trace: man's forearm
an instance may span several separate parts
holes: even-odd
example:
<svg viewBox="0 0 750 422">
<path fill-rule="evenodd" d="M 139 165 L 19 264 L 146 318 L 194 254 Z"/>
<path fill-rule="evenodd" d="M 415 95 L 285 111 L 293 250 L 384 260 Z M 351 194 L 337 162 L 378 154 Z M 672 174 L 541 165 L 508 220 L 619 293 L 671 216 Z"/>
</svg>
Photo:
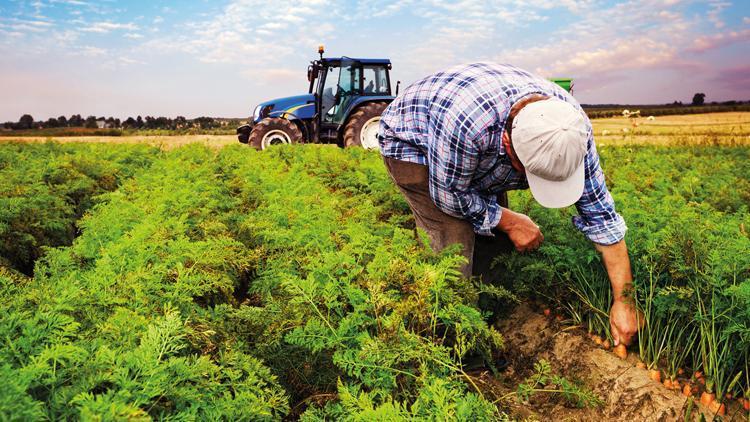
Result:
<svg viewBox="0 0 750 422">
<path fill-rule="evenodd" d="M 630 262 L 626 244 L 624 239 L 619 242 L 611 245 L 605 245 L 595 244 L 596 249 L 602 254 L 603 260 L 612 286 L 613 296 L 615 300 L 621 300 L 626 298 L 629 290 L 632 288 L 632 275 Z"/>
</svg>

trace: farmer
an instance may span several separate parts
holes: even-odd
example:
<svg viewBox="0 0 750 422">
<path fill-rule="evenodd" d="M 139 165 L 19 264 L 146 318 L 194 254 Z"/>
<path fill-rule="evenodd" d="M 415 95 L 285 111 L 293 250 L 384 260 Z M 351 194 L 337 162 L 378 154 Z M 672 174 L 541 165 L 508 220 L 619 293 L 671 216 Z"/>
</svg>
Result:
<svg viewBox="0 0 750 422">
<path fill-rule="evenodd" d="M 575 204 L 580 215 L 573 218 L 574 225 L 592 241 L 602 256 L 611 284 L 614 300 L 610 313 L 611 331 L 615 344 L 630 344 L 638 327 L 636 312 L 627 294 L 633 280 L 625 239 L 626 226 L 624 220 L 615 210 L 613 199 L 607 189 L 594 142 L 591 123 L 575 99 L 559 86 L 543 78 L 513 66 L 488 63 L 476 63 L 456 67 L 428 76 L 405 89 L 384 111 L 379 130 L 380 147 L 387 169 L 409 204 L 418 226 L 428 234 L 433 248 L 439 250 L 451 244 L 460 243 L 468 263 L 461 269 L 465 276 L 471 276 L 476 233 L 478 244 L 482 236 L 494 236 L 497 231 L 504 232 L 519 252 L 535 251 L 544 239 L 539 227 L 528 216 L 501 206 L 498 200 L 508 190 L 529 188 L 534 198 L 544 207 L 561 208 Z"/>
</svg>

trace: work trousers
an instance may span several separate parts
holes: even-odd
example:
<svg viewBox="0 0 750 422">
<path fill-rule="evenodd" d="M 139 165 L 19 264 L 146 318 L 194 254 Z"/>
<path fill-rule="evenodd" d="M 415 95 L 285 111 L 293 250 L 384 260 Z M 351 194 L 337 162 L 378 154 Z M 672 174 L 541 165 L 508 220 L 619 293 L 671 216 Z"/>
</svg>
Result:
<svg viewBox="0 0 750 422">
<path fill-rule="evenodd" d="M 494 237 L 475 235 L 472 225 L 465 220 L 451 216 L 438 209 L 429 194 L 428 175 L 427 166 L 386 157 L 384 157 L 385 165 L 393 180 L 405 197 L 415 218 L 416 226 L 424 230 L 429 235 L 432 249 L 439 251 L 452 244 L 462 244 L 462 253 L 468 262 L 460 270 L 465 277 L 480 276 L 491 283 L 496 276 L 491 269 L 492 260 L 499 254 L 511 251 L 513 246 L 505 233 L 493 229 Z M 498 201 L 501 206 L 507 207 L 507 197 L 504 192 L 498 196 Z"/>
</svg>

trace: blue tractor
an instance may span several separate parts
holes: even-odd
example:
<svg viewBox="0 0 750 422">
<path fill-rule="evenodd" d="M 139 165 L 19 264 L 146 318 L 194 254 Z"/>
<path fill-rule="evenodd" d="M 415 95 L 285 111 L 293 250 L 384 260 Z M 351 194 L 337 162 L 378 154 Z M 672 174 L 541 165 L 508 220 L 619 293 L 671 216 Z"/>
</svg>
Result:
<svg viewBox="0 0 750 422">
<path fill-rule="evenodd" d="M 319 46 L 320 59 L 312 61 L 308 69 L 309 92 L 303 95 L 281 98 L 261 103 L 255 109 L 249 123 L 238 128 L 237 132 L 239 141 L 261 150 L 277 144 L 304 143 L 333 143 L 343 147 L 362 147 L 370 149 L 378 147 L 377 133 L 382 112 L 393 99 L 390 80 L 391 61 L 387 59 L 369 59 L 342 57 L 323 58 L 324 48 Z"/>
</svg>

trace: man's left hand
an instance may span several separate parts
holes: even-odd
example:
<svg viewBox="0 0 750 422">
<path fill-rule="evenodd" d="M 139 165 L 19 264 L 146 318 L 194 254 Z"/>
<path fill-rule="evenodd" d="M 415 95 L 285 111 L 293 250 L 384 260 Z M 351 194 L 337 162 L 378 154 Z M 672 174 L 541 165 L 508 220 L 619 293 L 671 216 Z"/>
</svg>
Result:
<svg viewBox="0 0 750 422">
<path fill-rule="evenodd" d="M 615 347 L 621 343 L 627 345 L 631 344 L 639 328 L 639 322 L 642 327 L 644 319 L 643 315 L 635 307 L 629 300 L 620 298 L 615 300 L 610 311 L 610 319 L 611 333 L 613 337 Z"/>
</svg>

